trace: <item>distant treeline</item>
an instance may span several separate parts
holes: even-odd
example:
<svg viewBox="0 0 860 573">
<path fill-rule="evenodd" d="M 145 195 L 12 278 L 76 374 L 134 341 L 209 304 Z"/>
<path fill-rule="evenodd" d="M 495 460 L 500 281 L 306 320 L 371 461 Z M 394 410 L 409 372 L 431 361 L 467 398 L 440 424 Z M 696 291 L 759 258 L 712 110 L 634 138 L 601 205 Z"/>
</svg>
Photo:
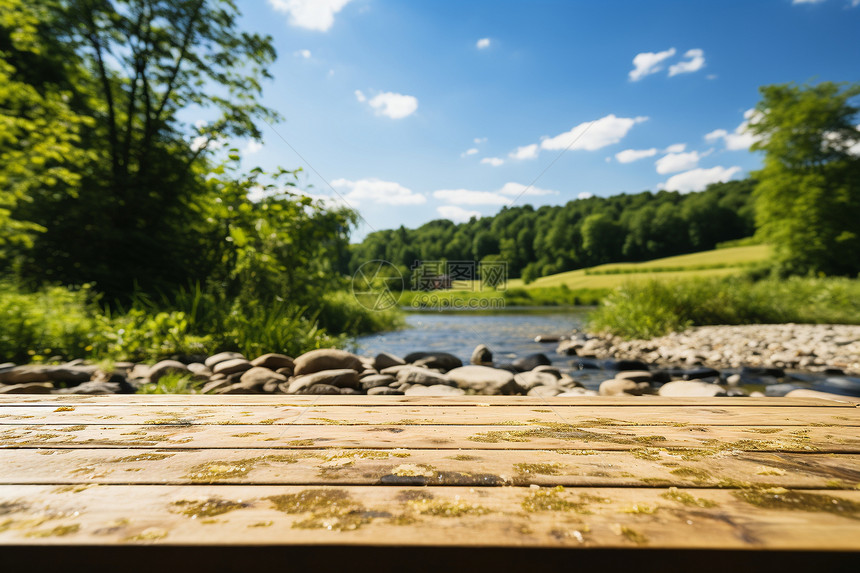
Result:
<svg viewBox="0 0 860 573">
<path fill-rule="evenodd" d="M 498 214 L 457 224 L 445 219 L 431 221 L 416 229 L 401 228 L 370 233 L 361 244 L 351 246 L 351 269 L 355 269 L 368 260 L 383 259 L 407 270 L 415 261 L 449 260 L 506 261 L 509 277 L 521 277 L 528 282 L 546 275 L 607 263 L 625 261 L 634 262 L 712 249 L 719 243 L 751 236 L 755 230 L 753 192 L 755 180 L 747 179 L 710 185 L 705 191 L 686 194 L 664 191 L 578 199 L 561 206 L 543 206 L 536 209 L 530 205 L 503 208 Z"/>
</svg>

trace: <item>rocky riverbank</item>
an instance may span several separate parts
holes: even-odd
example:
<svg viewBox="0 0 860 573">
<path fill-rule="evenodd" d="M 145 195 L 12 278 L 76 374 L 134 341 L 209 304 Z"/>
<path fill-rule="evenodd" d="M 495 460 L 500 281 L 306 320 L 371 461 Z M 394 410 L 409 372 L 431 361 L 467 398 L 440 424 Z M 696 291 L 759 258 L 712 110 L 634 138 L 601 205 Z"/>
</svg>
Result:
<svg viewBox="0 0 860 573">
<path fill-rule="evenodd" d="M 402 357 L 383 352 L 373 356 L 361 356 L 339 349 L 317 349 L 294 358 L 280 354 L 267 354 L 251 359 L 231 351 L 209 356 L 179 356 L 153 364 L 117 363 L 106 369 L 79 361 L 58 365 L 0 365 L 0 394 L 30 393 L 57 394 L 104 394 L 150 392 L 166 380 L 182 380 L 188 391 L 209 394 L 302 394 L 448 396 L 473 394 L 490 395 L 527 395 L 547 398 L 596 395 L 729 396 L 764 396 L 801 395 L 813 391 L 860 397 L 860 326 L 784 325 L 702 327 L 652 340 L 629 341 L 575 332 L 565 336 L 539 336 L 539 342 L 557 343 L 555 364 L 545 353 L 534 353 L 506 362 L 496 361 L 490 348 L 481 344 L 475 348 L 468 365 L 452 353 L 416 351 Z"/>
<path fill-rule="evenodd" d="M 841 371 L 847 373 L 860 374 L 860 326 L 843 325 L 776 324 L 771 325 L 708 326 L 693 328 L 686 331 L 648 340 L 626 340 L 616 337 L 575 333 L 559 345 L 558 352 L 600 358 L 636 359 L 652 364 L 669 364 L 706 365 L 713 368 L 766 367 L 812 371 Z"/>
</svg>

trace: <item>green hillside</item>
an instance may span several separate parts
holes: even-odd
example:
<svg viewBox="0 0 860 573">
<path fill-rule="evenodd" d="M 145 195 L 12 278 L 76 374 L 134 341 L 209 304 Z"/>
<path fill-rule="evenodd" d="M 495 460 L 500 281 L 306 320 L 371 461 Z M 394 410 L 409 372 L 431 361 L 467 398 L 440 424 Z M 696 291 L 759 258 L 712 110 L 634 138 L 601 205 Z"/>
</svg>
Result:
<svg viewBox="0 0 860 573">
<path fill-rule="evenodd" d="M 627 282 L 648 279 L 674 279 L 728 276 L 742 271 L 757 263 L 765 262 L 771 256 L 771 247 L 764 245 L 756 245 L 713 250 L 664 258 L 638 263 L 614 263 L 545 276 L 525 285 L 521 279 L 509 280 L 508 288 L 523 287 L 527 289 L 548 288 L 564 286 L 573 290 L 580 289 L 604 289 L 617 287 Z"/>
</svg>

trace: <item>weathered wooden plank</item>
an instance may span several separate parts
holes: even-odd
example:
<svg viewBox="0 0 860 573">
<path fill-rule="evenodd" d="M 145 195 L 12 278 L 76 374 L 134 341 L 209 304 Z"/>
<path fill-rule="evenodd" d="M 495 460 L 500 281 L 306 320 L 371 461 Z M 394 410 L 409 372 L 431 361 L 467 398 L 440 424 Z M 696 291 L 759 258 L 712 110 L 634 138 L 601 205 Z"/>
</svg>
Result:
<svg viewBox="0 0 860 573">
<path fill-rule="evenodd" d="M 355 486 L 336 488 L 280 486 L 0 486 L 0 544 L 191 544 L 195 545 L 328 544 L 580 547 L 733 548 L 836 550 L 860 550 L 860 491 L 725 490 L 671 490 L 655 488 L 547 488 L 393 487 Z"/>
<path fill-rule="evenodd" d="M 598 406 L 586 409 L 578 407 L 547 404 L 540 406 L 481 407 L 454 405 L 443 407 L 403 406 L 375 407 L 270 405 L 239 408 L 222 408 L 218 406 L 199 406 L 147 407 L 136 405 L 112 406 L 60 406 L 53 408 L 19 406 L 4 408 L 0 414 L 0 427 L 12 424 L 115 424 L 144 425 L 177 422 L 208 425 L 231 424 L 373 425 L 388 424 L 411 425 L 477 425 L 547 423 L 561 422 L 587 426 L 682 426 L 686 425 L 725 426 L 763 425 L 770 426 L 860 426 L 860 408 L 841 409 L 800 407 L 785 407 L 774 409 L 764 407 L 700 406 L 644 406 L 633 408 Z"/>
<path fill-rule="evenodd" d="M 637 426 L 609 427 L 552 423 L 515 426 L 381 425 L 344 426 L 340 425 L 183 425 L 179 419 L 167 423 L 145 426 L 111 425 L 10 425 L 0 428 L 0 447 L 70 448 L 225 448 L 264 449 L 302 446 L 311 447 L 363 448 L 474 449 L 560 449 L 632 450 L 647 447 L 704 448 L 715 452 L 730 450 L 860 453 L 860 433 L 852 427 L 694 426 Z"/>
<path fill-rule="evenodd" d="M 799 454 L 732 451 L 713 453 L 702 450 L 671 451 L 661 447 L 628 452 L 585 450 L 472 450 L 465 452 L 426 450 L 344 450 L 340 449 L 246 450 L 86 450 L 0 450 L 0 484 L 164 484 L 227 483 L 302 485 L 306 484 L 398 485 L 467 485 L 478 486 L 539 484 L 545 486 L 613 487 L 662 486 L 696 487 L 733 486 L 742 483 L 798 488 L 850 488 L 860 485 L 860 454 Z"/>
<path fill-rule="evenodd" d="M 680 398 L 653 396 L 633 396 L 613 397 L 589 396 L 562 398 L 546 398 L 523 396 L 468 396 L 431 398 L 427 397 L 393 396 L 263 395 L 183 395 L 179 394 L 147 395 L 21 395 L 0 395 L 0 408 L 25 404 L 33 406 L 55 407 L 66 404 L 170 406 L 182 405 L 197 406 L 242 407 L 256 405 L 311 405 L 330 406 L 339 405 L 359 408 L 370 406 L 378 407 L 402 405 L 427 406 L 474 405 L 516 406 L 567 405 L 591 408 L 597 406 L 631 407 L 668 405 L 675 406 L 764 406 L 772 408 L 804 406 L 823 408 L 853 408 L 860 398 L 844 397 L 845 402 L 808 398 L 733 397 L 692 397 Z"/>
</svg>

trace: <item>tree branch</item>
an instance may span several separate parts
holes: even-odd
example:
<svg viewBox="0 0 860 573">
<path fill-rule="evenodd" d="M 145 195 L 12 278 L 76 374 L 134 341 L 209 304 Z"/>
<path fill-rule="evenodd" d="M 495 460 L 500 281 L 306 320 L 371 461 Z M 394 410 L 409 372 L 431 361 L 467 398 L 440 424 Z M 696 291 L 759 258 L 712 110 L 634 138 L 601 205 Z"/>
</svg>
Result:
<svg viewBox="0 0 860 573">
<path fill-rule="evenodd" d="M 166 89 L 156 111 L 154 119 L 156 123 L 160 123 L 161 117 L 175 87 L 175 83 L 178 77 L 181 66 L 188 53 L 188 49 L 194 34 L 194 28 L 200 16 L 205 0 L 199 0 L 192 13 L 189 17 L 187 26 L 185 30 L 179 54 L 169 76 Z"/>
<path fill-rule="evenodd" d="M 111 149 L 111 155 L 114 185 L 119 181 L 119 156 L 115 106 L 112 90 L 104 61 L 101 42 L 98 36 L 98 32 L 93 14 L 93 9 L 88 2 L 85 8 L 89 33 L 87 37 L 95 52 L 100 82 L 105 95 L 108 111 L 109 132 L 108 136 Z"/>
</svg>

